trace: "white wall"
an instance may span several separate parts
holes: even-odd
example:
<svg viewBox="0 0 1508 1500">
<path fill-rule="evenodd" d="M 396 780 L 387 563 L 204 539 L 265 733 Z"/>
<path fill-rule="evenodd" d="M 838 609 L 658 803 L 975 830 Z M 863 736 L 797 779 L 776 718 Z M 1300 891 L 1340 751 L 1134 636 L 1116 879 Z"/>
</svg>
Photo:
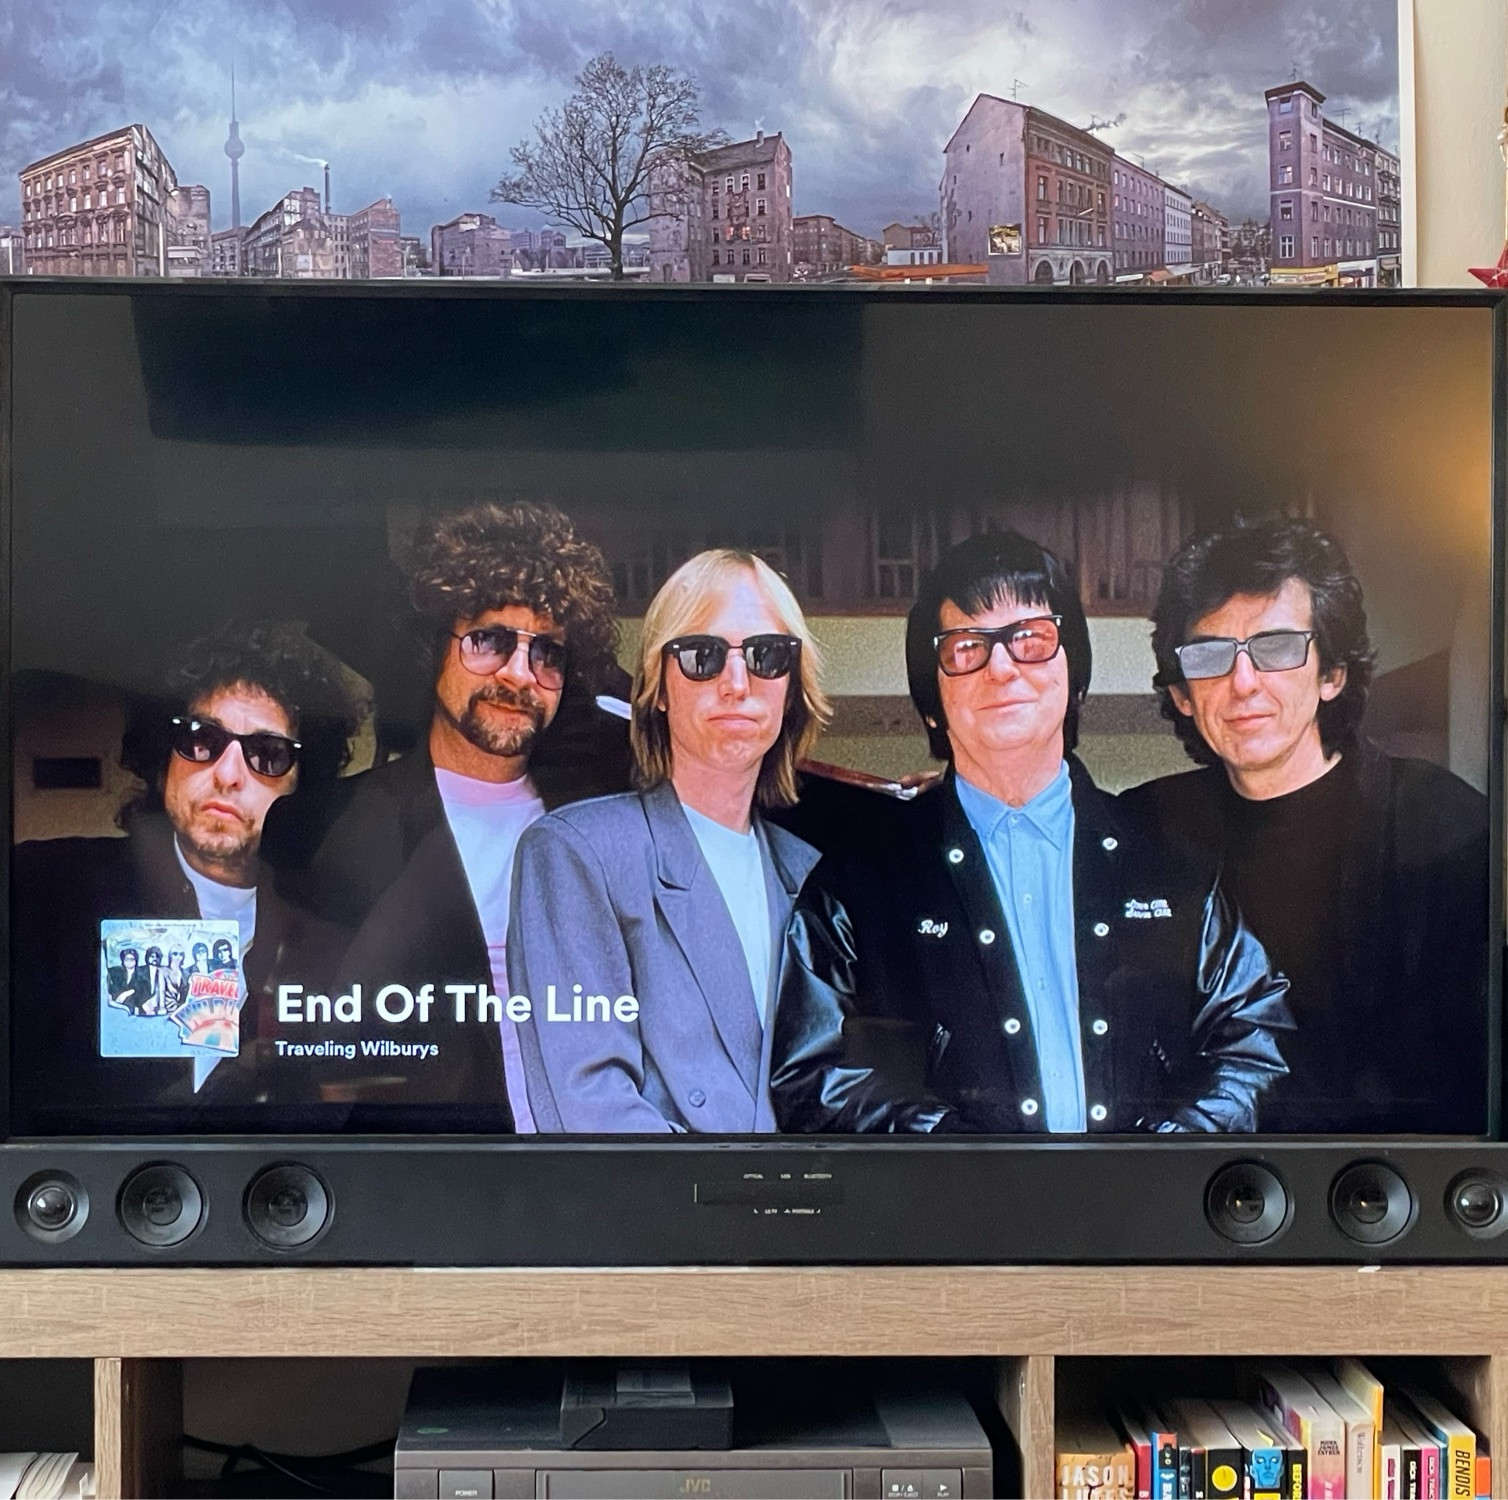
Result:
<svg viewBox="0 0 1508 1500">
<path fill-rule="evenodd" d="M 1478 286 L 1467 268 L 1494 264 L 1504 244 L 1504 164 L 1496 142 L 1508 87 L 1508 0 L 1398 0 L 1403 109 L 1402 167 L 1404 212 L 1404 264 L 1407 283 L 1422 286 Z M 1414 108 L 1410 117 L 1411 79 Z"/>
</svg>

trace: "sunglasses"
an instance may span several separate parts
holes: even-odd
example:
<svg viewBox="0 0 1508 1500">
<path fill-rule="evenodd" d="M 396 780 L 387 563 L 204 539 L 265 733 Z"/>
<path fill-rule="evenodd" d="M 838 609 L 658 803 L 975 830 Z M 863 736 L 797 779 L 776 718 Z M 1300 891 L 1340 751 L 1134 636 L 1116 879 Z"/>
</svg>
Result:
<svg viewBox="0 0 1508 1500">
<path fill-rule="evenodd" d="M 551 636 L 504 626 L 478 627 L 454 637 L 460 642 L 460 655 L 463 666 L 476 675 L 487 676 L 494 674 L 512 660 L 521 639 L 528 641 L 528 660 L 530 671 L 540 686 L 553 691 L 563 688 L 568 651 L 565 643 Z"/>
<path fill-rule="evenodd" d="M 696 635 L 681 637 L 666 643 L 663 652 L 674 657 L 683 676 L 692 681 L 705 682 L 717 678 L 723 671 L 731 652 L 741 652 L 749 674 L 757 679 L 772 680 L 787 676 L 795 667 L 799 659 L 801 643 L 799 638 L 782 634 L 749 635 L 738 647 L 716 635 Z"/>
<path fill-rule="evenodd" d="M 273 778 L 283 777 L 293 769 L 302 746 L 300 742 L 272 732 L 232 733 L 214 721 L 176 717 L 171 720 L 173 751 L 186 761 L 203 765 L 217 762 L 233 742 L 239 744 L 246 764 L 256 774 Z"/>
<path fill-rule="evenodd" d="M 961 676 L 979 671 L 987 665 L 997 642 L 1003 644 L 1012 661 L 1024 665 L 1042 664 L 1053 659 L 1061 648 L 1060 626 L 1061 616 L 1050 615 L 1025 619 L 1003 627 L 989 628 L 960 627 L 943 631 L 932 638 L 939 666 L 946 676 Z"/>
<path fill-rule="evenodd" d="M 1261 671 L 1287 671 L 1302 667 L 1307 661 L 1309 645 L 1315 634 L 1312 630 L 1279 629 L 1263 632 L 1246 639 L 1220 637 L 1193 642 L 1174 648 L 1185 680 L 1200 680 L 1221 677 L 1233 671 L 1239 654 L 1245 651 L 1254 669 Z"/>
</svg>

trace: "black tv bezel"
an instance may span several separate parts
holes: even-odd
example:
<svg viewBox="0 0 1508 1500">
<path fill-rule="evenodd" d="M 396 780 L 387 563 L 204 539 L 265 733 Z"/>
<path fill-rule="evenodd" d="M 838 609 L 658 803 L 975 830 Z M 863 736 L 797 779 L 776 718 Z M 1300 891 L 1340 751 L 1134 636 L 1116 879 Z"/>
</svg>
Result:
<svg viewBox="0 0 1508 1500">
<path fill-rule="evenodd" d="M 2 862 L 0 890 L 0 1264 L 240 1264 L 297 1260 L 349 1264 L 564 1265 L 1231 1261 L 1508 1261 L 1508 1234 L 1471 1237 L 1448 1219 L 1442 1194 L 1466 1167 L 1495 1172 L 1508 1185 L 1508 1145 L 1501 1126 L 1505 1073 L 1502 963 L 1489 973 L 1489 1044 L 1498 1063 L 1489 1073 L 1488 1130 L 1482 1137 L 1311 1139 L 1266 1135 L 1188 1139 L 914 1138 L 729 1137 L 663 1142 L 624 1137 L 533 1140 L 509 1137 L 155 1135 L 135 1138 L 12 1138 L 9 1107 L 9 861 Z M 1508 295 L 1484 291 L 934 287 L 716 286 L 577 284 L 189 281 L 20 277 L 0 280 L 0 591 L 0 743 L 10 746 L 13 376 L 11 338 L 16 297 L 51 295 L 293 298 L 719 301 L 728 298 L 1003 305 L 1293 306 L 1490 309 L 1493 342 L 1490 723 L 1504 725 L 1505 522 L 1508 512 Z M 296 1253 L 269 1249 L 248 1233 L 239 1210 L 247 1182 L 262 1166 L 289 1161 L 307 1162 L 331 1184 L 336 1207 L 330 1230 Z M 211 1204 L 199 1232 L 167 1252 L 144 1247 L 123 1233 L 112 1211 L 121 1181 L 138 1165 L 162 1160 L 188 1165 Z M 1324 1209 L 1328 1186 L 1348 1162 L 1389 1161 L 1407 1178 L 1419 1204 L 1411 1229 L 1388 1246 L 1362 1246 L 1342 1235 Z M 1279 1172 L 1295 1201 L 1289 1224 L 1265 1245 L 1239 1247 L 1219 1237 L 1204 1219 L 1204 1188 L 1214 1170 L 1231 1161 L 1261 1161 Z M 21 1183 L 39 1171 L 67 1171 L 85 1183 L 93 1208 L 82 1233 L 47 1245 L 25 1235 L 9 1208 Z M 1501 731 L 1488 748 L 1493 948 L 1504 953 L 1504 745 Z M 11 776 L 0 782 L 0 809 L 10 827 Z M 405 1183 L 397 1215 L 383 1197 L 396 1181 Z M 498 1205 L 518 1202 L 525 1212 L 499 1215 Z"/>
</svg>

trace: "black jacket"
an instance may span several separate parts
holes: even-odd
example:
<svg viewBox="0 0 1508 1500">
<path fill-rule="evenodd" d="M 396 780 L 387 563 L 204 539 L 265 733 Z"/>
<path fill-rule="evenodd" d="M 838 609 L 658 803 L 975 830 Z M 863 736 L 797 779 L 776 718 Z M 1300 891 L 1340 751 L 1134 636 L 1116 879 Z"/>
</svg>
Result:
<svg viewBox="0 0 1508 1500">
<path fill-rule="evenodd" d="M 1342 759 L 1349 764 L 1349 802 L 1343 817 L 1338 904 L 1330 918 L 1343 936 L 1327 1002 L 1334 1009 L 1321 1027 L 1307 1019 L 1308 997 L 1297 987 L 1290 997 L 1298 1033 L 1285 1052 L 1292 1073 L 1274 1088 L 1266 1117 L 1270 1128 L 1300 1132 L 1481 1133 L 1487 1128 L 1487 1102 L 1490 839 L 1487 799 L 1462 780 L 1434 763 L 1387 756 L 1364 741 Z M 1142 827 L 1219 863 L 1227 859 L 1235 795 L 1222 768 L 1214 767 L 1163 778 L 1121 794 L 1120 807 Z M 1288 933 L 1261 931 L 1259 935 L 1281 966 L 1287 963 Z"/>
<path fill-rule="evenodd" d="M 951 778 L 917 800 L 889 846 L 869 857 L 826 856 L 806 882 L 790 926 L 773 1043 L 772 1092 L 778 1124 L 786 1132 L 1037 1131 L 1044 1129 L 1036 1048 L 1005 921 L 984 851 L 959 803 Z M 1262 949 L 1225 901 L 1209 870 L 1131 832 L 1080 764 L 1071 763 L 1075 825 L 1073 876 L 1081 1035 L 1090 1131 L 1247 1131 L 1257 1128 L 1259 1097 L 1284 1069 L 1278 1035 L 1289 1028 L 1284 981 L 1272 974 Z"/>
<path fill-rule="evenodd" d="M 182 1107 L 194 1109 L 194 1128 L 283 1130 L 318 1126 L 316 1083 L 301 1063 L 276 1056 L 275 1038 L 295 1036 L 276 1022 L 277 986 L 297 982 L 316 992 L 326 990 L 349 935 L 281 899 L 265 869 L 257 885 L 257 930 L 243 961 L 248 997 L 241 1012 L 241 1056 L 221 1061 L 198 1094 L 193 1093 L 189 1060 L 100 1058 L 98 1049 L 99 923 L 106 918 L 198 918 L 197 898 L 174 854 L 172 826 L 162 813 L 133 817 L 127 838 L 72 838 L 21 843 L 11 853 L 11 1009 L 15 1116 L 18 1130 L 33 1134 L 183 1129 Z"/>
</svg>

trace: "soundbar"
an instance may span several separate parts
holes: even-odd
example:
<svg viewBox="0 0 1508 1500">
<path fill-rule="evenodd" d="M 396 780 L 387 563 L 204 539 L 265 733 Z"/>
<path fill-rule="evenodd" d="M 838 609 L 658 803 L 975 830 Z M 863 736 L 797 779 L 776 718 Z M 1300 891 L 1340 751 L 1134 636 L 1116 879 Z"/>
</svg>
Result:
<svg viewBox="0 0 1508 1500">
<path fill-rule="evenodd" d="M 1101 1141 L 1089 1149 L 1074 1143 L 837 1140 L 650 1144 L 320 1138 L 204 1141 L 31 1142 L 0 1147 L 0 1199 L 14 1208 L 0 1219 L 0 1265 L 242 1265 L 271 1264 L 585 1266 L 705 1264 L 1112 1263 L 1482 1263 L 1508 1260 L 1508 1144 L 1474 1142 Z"/>
</svg>

